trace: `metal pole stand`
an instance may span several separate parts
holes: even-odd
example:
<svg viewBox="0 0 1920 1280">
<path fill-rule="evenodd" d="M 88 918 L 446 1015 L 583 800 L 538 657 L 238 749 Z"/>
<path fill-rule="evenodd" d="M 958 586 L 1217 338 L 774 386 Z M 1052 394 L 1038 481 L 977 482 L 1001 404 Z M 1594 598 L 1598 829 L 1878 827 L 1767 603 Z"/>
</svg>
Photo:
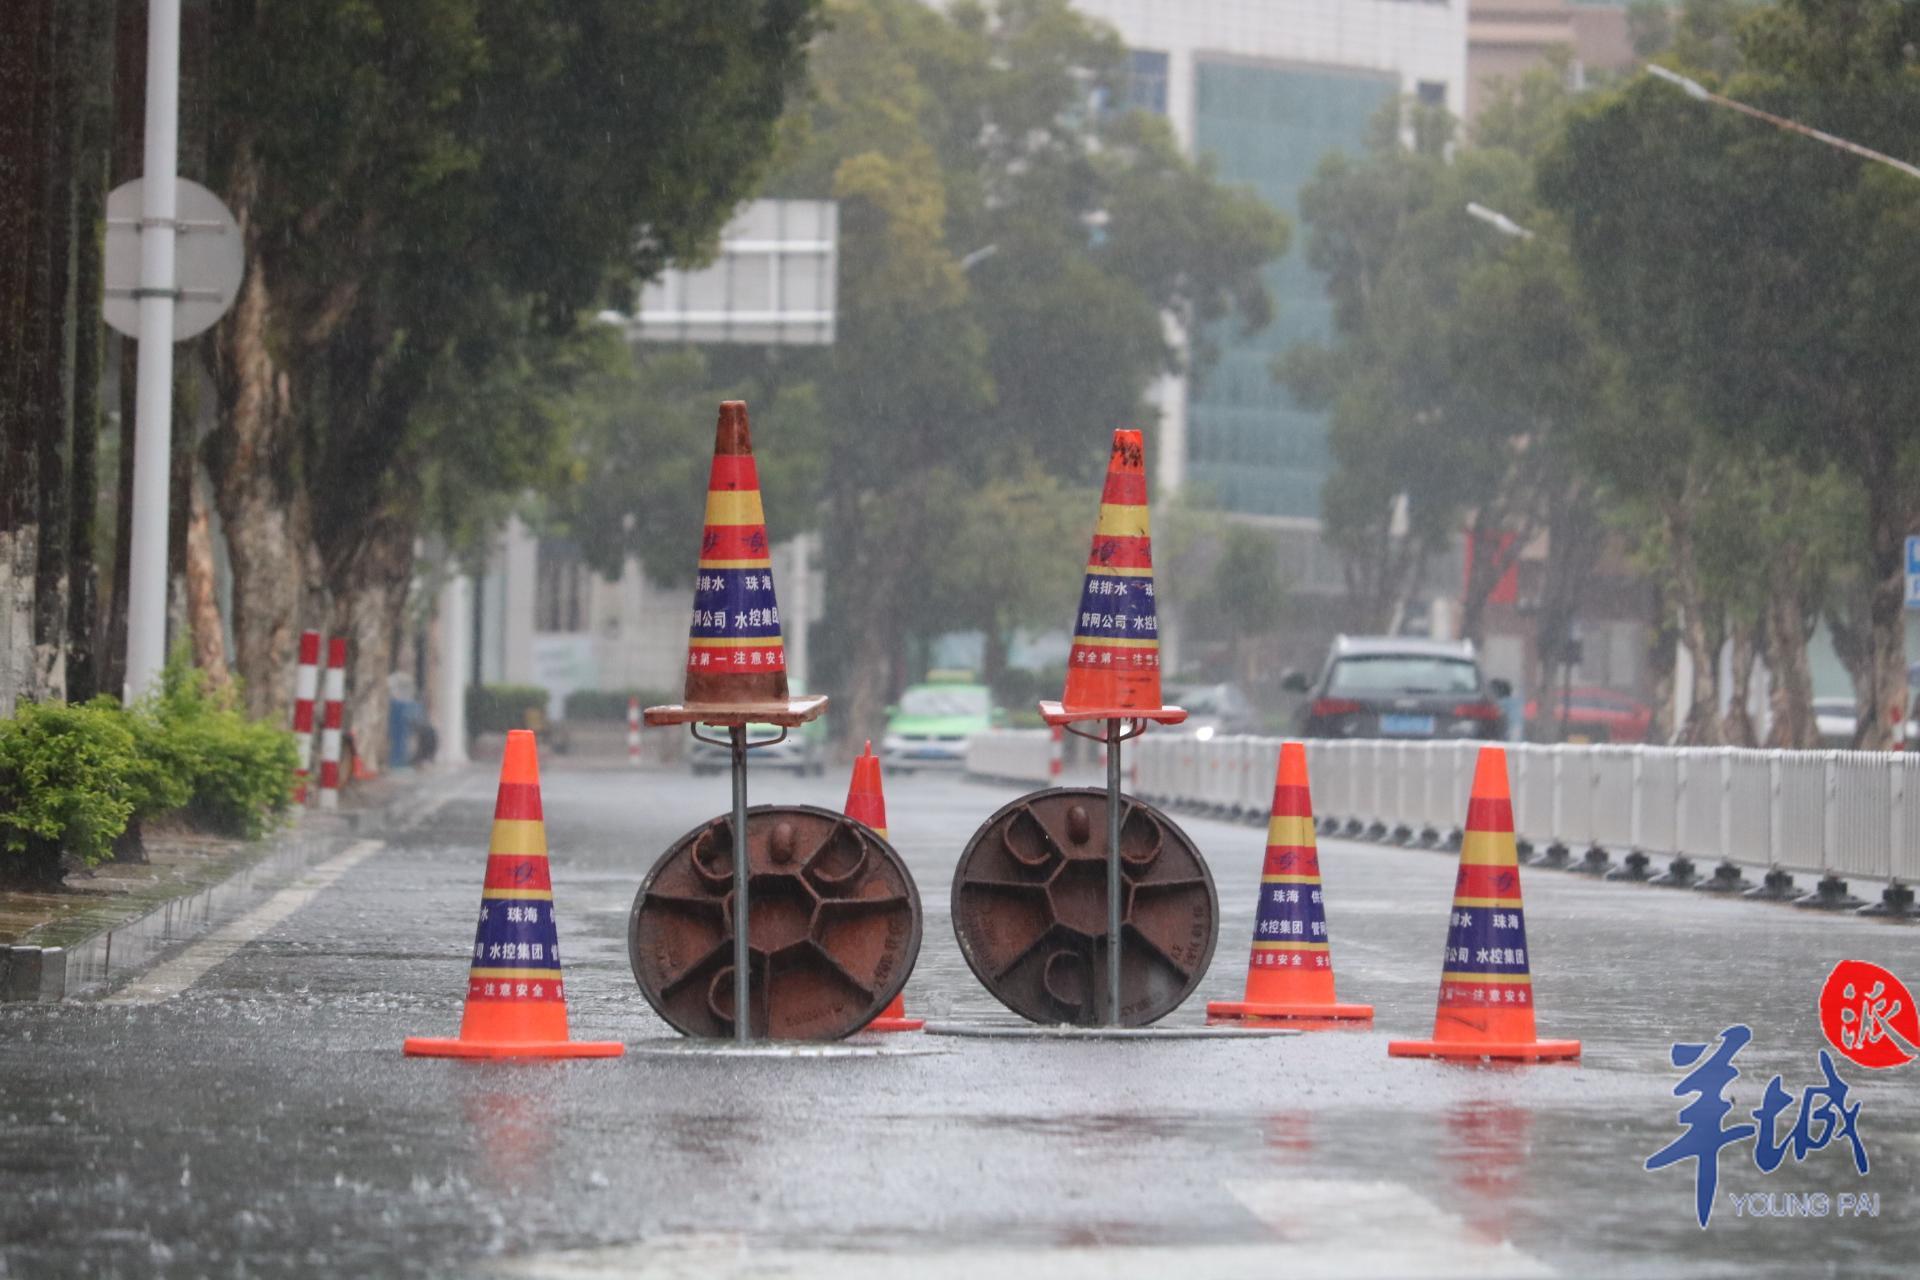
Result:
<svg viewBox="0 0 1920 1280">
<path fill-rule="evenodd" d="M 1103 742 L 1106 749 L 1107 778 L 1106 791 L 1107 832 L 1107 934 L 1108 970 L 1106 1027 L 1117 1028 L 1121 1025 L 1123 933 L 1123 901 L 1121 845 L 1123 774 L 1121 763 L 1121 744 L 1145 732 L 1146 721 L 1139 719 L 1107 718 L 1103 734 L 1088 733 L 1068 723 L 1066 730 L 1089 740 Z"/>
<path fill-rule="evenodd" d="M 740 1045 L 752 1044 L 750 993 L 750 876 L 747 822 L 748 800 L 748 750 L 776 745 L 786 739 L 788 731 L 784 726 L 776 737 L 750 742 L 745 724 L 729 725 L 727 740 L 702 736 L 696 723 L 688 726 L 694 739 L 712 745 L 723 745 L 729 748 L 732 789 L 732 831 L 734 1014 L 734 1041 Z"/>
</svg>

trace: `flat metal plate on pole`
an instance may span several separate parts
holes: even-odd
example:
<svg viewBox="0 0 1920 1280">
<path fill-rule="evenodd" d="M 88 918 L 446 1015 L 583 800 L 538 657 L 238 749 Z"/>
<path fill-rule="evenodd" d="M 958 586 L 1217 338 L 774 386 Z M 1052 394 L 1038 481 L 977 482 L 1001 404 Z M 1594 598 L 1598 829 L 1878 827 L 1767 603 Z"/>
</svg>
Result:
<svg viewBox="0 0 1920 1280">
<path fill-rule="evenodd" d="M 173 309 L 172 340 L 178 342 L 195 337 L 215 324 L 233 303 L 244 277 L 244 248 L 237 221 L 221 200 L 205 187 L 186 179 L 177 179 L 177 209 L 175 221 L 175 303 Z M 144 182 L 137 178 L 114 189 L 108 196 L 103 269 L 103 319 L 117 331 L 131 338 L 141 338 L 139 298 Z"/>
<path fill-rule="evenodd" d="M 1908 535 L 1905 540 L 1905 605 L 1907 609 L 1920 610 L 1920 535 Z"/>
</svg>

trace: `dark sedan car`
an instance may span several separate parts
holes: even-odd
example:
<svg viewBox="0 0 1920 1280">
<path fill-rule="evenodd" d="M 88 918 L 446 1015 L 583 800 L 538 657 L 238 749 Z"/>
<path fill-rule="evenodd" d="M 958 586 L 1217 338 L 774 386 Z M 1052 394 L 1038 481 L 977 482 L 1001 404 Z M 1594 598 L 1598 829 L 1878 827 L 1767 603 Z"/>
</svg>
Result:
<svg viewBox="0 0 1920 1280">
<path fill-rule="evenodd" d="M 1483 677 L 1472 644 L 1393 637 L 1341 637 L 1337 638 L 1320 678 L 1311 685 L 1300 672 L 1287 677 L 1287 688 L 1310 695 L 1300 719 L 1300 732 L 1307 737 L 1345 737 L 1499 739 L 1506 737 L 1506 720 L 1498 701 L 1512 693 L 1507 681 Z"/>
</svg>

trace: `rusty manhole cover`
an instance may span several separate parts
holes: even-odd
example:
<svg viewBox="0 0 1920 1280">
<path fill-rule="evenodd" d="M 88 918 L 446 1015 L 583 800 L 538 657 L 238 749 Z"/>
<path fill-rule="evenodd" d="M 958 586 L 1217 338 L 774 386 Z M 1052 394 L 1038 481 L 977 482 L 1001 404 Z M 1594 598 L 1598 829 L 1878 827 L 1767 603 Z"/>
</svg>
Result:
<svg viewBox="0 0 1920 1280">
<path fill-rule="evenodd" d="M 1218 900 L 1209 869 L 1185 833 L 1162 812 L 1134 798 L 1122 800 L 1122 994 L 1118 1020 L 1109 1019 L 1107 1005 L 1107 793 L 1088 788 L 1048 790 L 1030 794 L 1004 807 L 983 825 L 962 854 L 953 884 L 952 912 L 957 939 L 969 966 L 989 991 L 1016 1013 L 1042 1024 L 1145 1026 L 1177 1008 L 1197 986 L 1210 963 L 1218 933 Z"/>
<path fill-rule="evenodd" d="M 875 832 L 860 822 L 814 806 L 759 806 L 748 810 L 750 948 L 750 1029 L 755 1038 L 833 1040 L 865 1027 L 901 991 L 917 959 L 923 921 L 917 890 L 897 852 Z M 659 1015 L 682 1034 L 706 1037 L 732 1036 L 734 1027 L 732 818 L 729 814 L 708 822 L 679 839 L 653 866 L 635 900 L 629 923 L 629 957 L 641 991 Z"/>
</svg>

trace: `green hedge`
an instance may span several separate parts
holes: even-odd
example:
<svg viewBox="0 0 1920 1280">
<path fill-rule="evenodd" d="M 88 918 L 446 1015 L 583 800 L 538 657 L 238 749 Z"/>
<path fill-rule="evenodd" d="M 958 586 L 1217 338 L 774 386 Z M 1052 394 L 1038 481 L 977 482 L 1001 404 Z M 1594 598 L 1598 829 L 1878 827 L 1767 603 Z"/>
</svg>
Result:
<svg viewBox="0 0 1920 1280">
<path fill-rule="evenodd" d="M 581 689 L 569 693 L 564 701 L 565 717 L 568 721 L 625 721 L 629 699 L 637 698 L 641 707 L 664 705 L 678 701 L 678 695 L 648 689 L 590 690 Z"/>
<path fill-rule="evenodd" d="M 8 720 L 0 721 L 0 861 L 8 878 L 43 885 L 58 884 L 63 851 L 89 866 L 108 858 L 114 840 L 123 832 L 143 795 L 141 778 L 149 776 L 123 712 L 115 705 L 24 704 Z"/>
<path fill-rule="evenodd" d="M 298 750 L 292 734 L 264 721 L 250 721 L 240 712 L 233 692 L 217 694 L 208 689 L 202 672 L 178 663 L 169 665 L 158 695 L 136 707 L 132 719 L 149 721 L 180 771 L 191 780 L 190 796 L 184 808 L 199 825 L 228 834 L 258 838 L 289 805 Z"/>
<path fill-rule="evenodd" d="M 498 733 L 529 727 L 528 712 L 533 709 L 543 715 L 549 699 L 549 692 L 544 687 L 529 685 L 475 685 L 468 688 L 466 697 L 467 727 L 469 734 Z"/>
<path fill-rule="evenodd" d="M 177 810 L 203 828 L 251 838 L 261 835 L 289 803 L 296 752 L 292 736 L 274 725 L 246 720 L 232 695 L 209 692 L 201 674 L 177 660 L 167 666 L 160 689 L 130 710 L 104 696 L 84 705 L 26 704 L 0 726 L 0 877 L 45 885 L 58 884 L 63 855 L 89 867 L 107 858 L 130 823 Z"/>
</svg>

